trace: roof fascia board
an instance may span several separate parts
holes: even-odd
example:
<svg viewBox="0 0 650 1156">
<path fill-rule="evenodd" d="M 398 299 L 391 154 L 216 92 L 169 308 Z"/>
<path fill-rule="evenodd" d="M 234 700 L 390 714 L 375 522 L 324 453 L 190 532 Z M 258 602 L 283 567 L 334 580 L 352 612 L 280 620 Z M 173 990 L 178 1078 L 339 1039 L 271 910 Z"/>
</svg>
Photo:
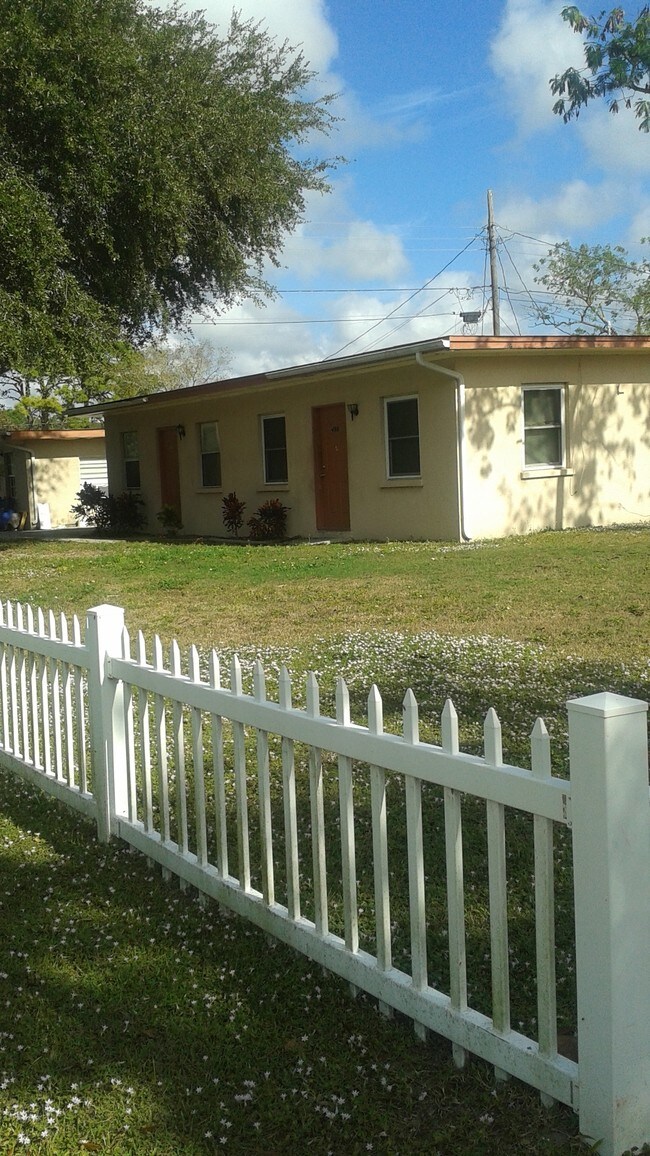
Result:
<svg viewBox="0 0 650 1156">
<path fill-rule="evenodd" d="M 273 380 L 299 376 L 333 376 L 343 369 L 371 367 L 380 362 L 404 360 L 415 355 L 418 351 L 423 353 L 439 351 L 443 352 L 449 350 L 449 338 L 439 338 L 428 342 L 412 343 L 372 352 L 354 355 L 344 358 L 338 358 L 329 362 L 323 361 L 276 370 L 268 371 L 266 376 Z"/>
<path fill-rule="evenodd" d="M 285 379 L 318 376 L 324 378 L 330 378 L 347 369 L 369 370 L 379 363 L 403 361 L 415 356 L 418 351 L 425 353 L 448 352 L 450 339 L 445 337 L 426 342 L 415 343 L 334 360 L 330 362 L 319 362 L 268 371 L 260 379 L 247 383 L 245 379 L 234 379 L 229 387 L 227 382 L 214 382 L 214 390 L 201 386 L 194 391 L 187 389 L 157 393 L 77 408 L 69 412 L 73 416 L 136 409 L 146 404 L 162 407 L 168 407 L 187 402 L 196 403 L 215 396 L 224 397 L 273 391 Z"/>
</svg>

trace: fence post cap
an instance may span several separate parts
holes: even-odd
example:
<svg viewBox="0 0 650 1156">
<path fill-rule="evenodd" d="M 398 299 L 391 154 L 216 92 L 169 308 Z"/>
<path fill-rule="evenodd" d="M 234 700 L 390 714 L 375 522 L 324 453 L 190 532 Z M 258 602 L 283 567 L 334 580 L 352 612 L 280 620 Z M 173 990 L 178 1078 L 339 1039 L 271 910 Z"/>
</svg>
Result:
<svg viewBox="0 0 650 1156">
<path fill-rule="evenodd" d="M 648 703 L 642 700 L 635 699 L 609 692 L 604 692 L 567 701 L 567 710 L 606 717 L 611 717 L 629 714 L 634 714 L 648 711 Z"/>
</svg>

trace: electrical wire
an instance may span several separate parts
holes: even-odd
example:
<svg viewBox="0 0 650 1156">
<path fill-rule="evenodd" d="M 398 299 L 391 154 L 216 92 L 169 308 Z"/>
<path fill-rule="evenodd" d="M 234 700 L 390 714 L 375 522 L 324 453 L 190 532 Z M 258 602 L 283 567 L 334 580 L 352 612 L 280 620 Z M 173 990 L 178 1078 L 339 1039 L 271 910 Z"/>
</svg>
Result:
<svg viewBox="0 0 650 1156">
<path fill-rule="evenodd" d="M 508 291 L 507 282 L 500 252 L 500 247 L 497 243 L 497 259 L 503 278 L 504 284 L 503 291 L 509 305 L 516 324 L 517 335 L 521 335 L 521 330 L 518 318 Z"/>
<path fill-rule="evenodd" d="M 323 362 L 339 356 L 343 351 L 364 338 L 370 332 L 380 324 L 386 321 L 411 300 L 431 284 L 465 252 L 472 246 L 478 237 L 482 234 L 483 230 L 481 230 L 440 270 L 419 289 L 414 292 L 407 300 L 401 303 L 388 313 L 382 321 L 377 322 L 369 329 L 346 343 L 333 353 L 323 358 Z"/>
</svg>

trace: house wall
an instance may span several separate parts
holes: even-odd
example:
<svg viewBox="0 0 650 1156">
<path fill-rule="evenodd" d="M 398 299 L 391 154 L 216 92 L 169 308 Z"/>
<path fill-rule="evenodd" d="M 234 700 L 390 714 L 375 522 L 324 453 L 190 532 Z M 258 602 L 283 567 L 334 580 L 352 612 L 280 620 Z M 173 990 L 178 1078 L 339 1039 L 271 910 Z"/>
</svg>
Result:
<svg viewBox="0 0 650 1156">
<path fill-rule="evenodd" d="M 104 438 L 93 437 L 36 442 L 29 447 L 34 454 L 33 467 L 35 500 L 49 505 L 51 523 L 54 528 L 75 525 L 75 518 L 71 510 L 81 486 L 80 467 L 80 458 L 102 460 L 105 456 Z"/>
<path fill-rule="evenodd" d="M 103 461 L 105 457 L 105 443 L 103 431 L 87 431 L 56 431 L 52 432 L 26 431 L 9 439 L 8 448 L 12 454 L 16 481 L 16 509 L 28 512 L 30 526 L 37 524 L 37 505 L 48 503 L 52 528 L 75 525 L 75 518 L 71 510 L 80 488 L 80 459 Z"/>
<path fill-rule="evenodd" d="M 156 515 L 161 506 L 157 429 L 183 423 L 186 436 L 178 441 L 183 533 L 225 536 L 221 507 L 222 496 L 234 490 L 246 503 L 246 519 L 269 497 L 277 496 L 289 508 L 288 536 L 417 539 L 458 537 L 455 410 L 454 384 L 412 364 L 359 368 L 323 379 L 293 377 L 246 394 L 163 401 L 106 413 L 106 443 L 111 493 L 121 492 L 125 486 L 121 434 L 131 430 L 138 432 L 141 488 L 150 530 L 161 530 Z M 312 421 L 313 406 L 345 403 L 350 499 L 350 531 L 346 535 L 318 530 L 316 525 Z M 386 468 L 383 398 L 418 394 L 421 450 L 421 478 L 389 481 Z M 288 485 L 264 485 L 260 418 L 278 414 L 286 415 Z M 222 488 L 205 491 L 200 484 L 199 424 L 218 420 L 221 446 Z M 352 420 L 346 408 L 356 403 L 359 413 Z"/>
<path fill-rule="evenodd" d="M 183 424 L 186 436 L 178 441 L 183 529 L 186 534 L 225 536 L 221 507 L 222 496 L 233 490 L 246 502 L 246 520 L 269 496 L 277 495 L 289 508 L 289 536 L 456 540 L 460 537 L 454 380 L 405 360 L 333 370 L 329 376 L 295 376 L 236 393 L 197 393 L 196 398 L 156 399 L 132 409 L 117 409 L 106 413 L 107 452 L 111 491 L 117 493 L 125 488 L 121 433 L 138 430 L 142 494 L 151 531 L 161 530 L 155 515 L 162 506 L 157 444 L 158 428 Z M 639 522 L 650 517 L 650 362 L 647 354 L 606 352 L 573 354 L 545 350 L 540 353 L 488 352 L 442 357 L 439 364 L 462 373 L 466 382 L 465 401 L 464 499 L 466 532 L 470 538 L 496 537 L 542 529 Z M 345 404 L 350 494 L 350 533 L 319 531 L 316 525 L 311 407 L 336 403 Z M 536 383 L 565 385 L 566 466 L 562 469 L 525 469 L 521 385 Z M 385 457 L 384 398 L 414 395 L 419 398 L 421 478 L 388 480 Z M 263 481 L 260 417 L 283 413 L 286 419 L 289 484 L 269 487 Z M 219 423 L 222 457 L 222 488 L 205 490 L 200 487 L 199 424 L 213 419 Z M 360 409 L 353 421 L 346 408 L 353 402 Z"/>
<path fill-rule="evenodd" d="M 472 537 L 494 537 L 537 530 L 639 522 L 650 517 L 650 362 L 647 355 L 549 356 L 463 358 L 447 363 L 463 373 L 466 383 L 466 450 L 465 481 L 467 532 Z M 566 415 L 567 469 L 530 471 L 524 470 L 521 384 L 566 382 Z"/>
</svg>

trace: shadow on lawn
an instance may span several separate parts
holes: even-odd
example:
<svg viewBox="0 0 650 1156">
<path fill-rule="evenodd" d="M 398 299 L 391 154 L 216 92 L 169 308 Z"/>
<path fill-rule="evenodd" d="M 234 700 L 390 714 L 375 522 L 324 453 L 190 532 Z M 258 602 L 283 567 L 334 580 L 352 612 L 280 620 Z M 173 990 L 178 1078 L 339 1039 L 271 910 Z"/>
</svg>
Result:
<svg viewBox="0 0 650 1156">
<path fill-rule="evenodd" d="M 1 776 L 3 810 L 35 845 L 19 859 L 20 834 L 0 851 L 6 954 L 3 964 L 12 996 L 3 1010 L 12 1035 L 1 1065 L 16 1078 L 10 1089 L 11 1102 L 31 1103 L 45 1095 L 56 1103 L 66 1100 L 76 1084 L 80 1098 L 93 1098 L 97 1108 L 81 1117 L 85 1139 L 103 1145 L 101 1151 L 191 1154 L 219 1150 L 219 1128 L 228 1135 L 228 1150 L 242 1153 L 361 1152 L 374 1140 L 374 1151 L 437 1153 L 573 1151 L 575 1119 L 564 1109 L 545 1116 L 532 1091 L 512 1082 L 495 1099 L 490 1068 L 476 1061 L 462 1074 L 451 1065 L 448 1044 L 436 1036 L 423 1048 L 400 1023 L 382 1019 L 367 999 L 350 1000 L 345 985 L 281 945 L 270 946 L 261 933 L 209 905 L 203 910 L 191 897 L 152 873 L 143 857 L 116 845 L 98 846 L 88 822 Z M 42 1095 L 37 1089 L 45 1072 L 49 1078 Z M 493 1129 L 499 1133 L 498 1147 L 491 1148 Z"/>
</svg>

